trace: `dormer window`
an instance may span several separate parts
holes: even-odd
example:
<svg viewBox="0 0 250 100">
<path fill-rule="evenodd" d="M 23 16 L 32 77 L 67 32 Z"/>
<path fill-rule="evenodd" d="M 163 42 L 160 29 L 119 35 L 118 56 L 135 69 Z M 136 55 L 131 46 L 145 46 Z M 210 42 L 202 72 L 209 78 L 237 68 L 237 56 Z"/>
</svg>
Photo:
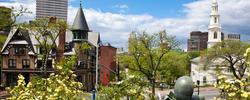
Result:
<svg viewBox="0 0 250 100">
<path fill-rule="evenodd" d="M 15 47 L 14 50 L 14 54 L 17 55 L 24 55 L 25 53 L 25 48 L 17 47 Z"/>
</svg>

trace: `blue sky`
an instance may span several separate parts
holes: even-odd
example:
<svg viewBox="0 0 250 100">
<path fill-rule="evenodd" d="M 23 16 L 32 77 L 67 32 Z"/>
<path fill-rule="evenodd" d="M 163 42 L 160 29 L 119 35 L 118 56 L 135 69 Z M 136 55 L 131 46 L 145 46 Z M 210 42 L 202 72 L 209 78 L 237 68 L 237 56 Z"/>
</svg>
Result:
<svg viewBox="0 0 250 100">
<path fill-rule="evenodd" d="M 127 40 L 129 35 L 131 31 L 146 31 L 150 33 L 157 32 L 161 30 L 166 30 L 169 35 L 176 36 L 177 41 L 179 41 L 182 49 L 187 49 L 187 40 L 189 37 L 189 33 L 193 31 L 208 31 L 208 27 L 210 18 L 211 6 L 212 0 L 83 0 L 83 6 L 86 19 L 91 30 L 95 32 L 99 32 L 101 36 L 101 40 L 105 43 L 110 43 L 114 46 L 119 48 L 122 47 L 127 47 Z M 221 25 L 223 33 L 232 34 L 241 34 L 242 40 L 246 41 L 250 39 L 250 14 L 249 10 L 250 8 L 250 0 L 218 0 L 220 17 L 221 21 Z M 17 8 L 21 5 L 27 8 L 34 13 L 25 15 L 17 21 L 27 21 L 31 20 L 35 18 L 36 6 L 36 0 L 0 0 L 0 6 L 4 6 Z M 68 22 L 70 26 L 73 22 L 74 18 L 79 7 L 79 0 L 69 0 L 68 15 Z M 5 2 L 10 1 L 12 2 Z"/>
<path fill-rule="evenodd" d="M 83 4 L 84 8 L 92 8 L 100 10 L 104 12 L 120 13 L 129 14 L 148 14 L 153 16 L 157 18 L 172 17 L 181 17 L 183 14 L 183 10 L 182 12 L 183 6 L 183 4 L 189 3 L 195 0 L 83 0 Z M 78 7 L 79 5 L 79 0 L 72 0 L 70 3 L 71 6 Z M 122 7 L 117 7 L 119 6 L 124 6 Z M 122 12 L 120 11 L 123 10 Z M 126 8 L 125 6 L 126 4 Z"/>
</svg>

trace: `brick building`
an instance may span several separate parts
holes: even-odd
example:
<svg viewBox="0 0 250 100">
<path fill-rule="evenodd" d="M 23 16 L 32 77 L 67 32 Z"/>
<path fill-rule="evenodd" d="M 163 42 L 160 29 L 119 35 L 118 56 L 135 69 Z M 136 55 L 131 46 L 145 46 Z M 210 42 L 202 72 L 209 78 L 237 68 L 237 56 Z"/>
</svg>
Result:
<svg viewBox="0 0 250 100">
<path fill-rule="evenodd" d="M 76 73 L 78 81 L 83 83 L 85 87 L 86 91 L 90 91 L 94 88 L 96 80 L 96 61 L 99 57 L 96 57 L 96 50 L 99 45 L 100 41 L 100 37 L 99 33 L 91 32 L 88 27 L 88 25 L 83 12 L 82 8 L 80 7 L 75 18 L 72 26 L 72 30 L 62 30 L 61 32 L 66 35 L 59 36 L 59 39 L 57 39 L 57 48 L 56 52 L 51 52 L 50 56 L 51 55 L 56 55 L 55 57 L 51 56 L 49 57 L 47 67 L 49 73 L 54 73 L 53 64 L 55 61 L 64 57 L 73 56 L 77 56 L 77 60 L 75 65 L 74 72 Z M 8 36 L 1 51 L 2 59 L 3 63 L 2 64 L 1 79 L 1 83 L 7 86 L 13 86 L 17 84 L 17 78 L 18 74 L 22 74 L 25 78 L 26 83 L 29 82 L 31 76 L 36 75 L 40 75 L 43 71 L 41 70 L 42 62 L 39 56 L 42 52 L 38 42 L 38 41 L 29 33 L 33 31 L 24 30 L 20 28 L 11 30 Z M 77 49 L 84 43 L 88 43 L 90 48 L 83 51 Z"/>
<path fill-rule="evenodd" d="M 190 39 L 188 39 L 188 46 L 187 51 L 201 51 L 207 48 L 208 34 L 208 32 L 194 31 L 190 33 Z"/>
<path fill-rule="evenodd" d="M 105 45 L 100 46 L 100 60 L 99 64 L 100 68 L 100 83 L 105 86 L 109 84 L 109 81 L 112 79 L 110 78 L 114 79 L 117 73 L 116 55 L 117 50 L 118 49 L 114 47 L 109 44 Z"/>
</svg>

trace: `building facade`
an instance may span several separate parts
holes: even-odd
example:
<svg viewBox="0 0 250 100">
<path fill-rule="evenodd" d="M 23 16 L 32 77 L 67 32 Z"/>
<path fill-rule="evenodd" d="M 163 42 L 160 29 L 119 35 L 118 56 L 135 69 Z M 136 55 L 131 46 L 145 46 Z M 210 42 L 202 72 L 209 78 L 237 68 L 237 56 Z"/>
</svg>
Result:
<svg viewBox="0 0 250 100">
<path fill-rule="evenodd" d="M 67 21 L 67 16 L 68 4 L 68 0 L 36 0 L 36 18 L 41 18 L 56 17 L 60 19 L 62 19 L 66 21 Z"/>
<path fill-rule="evenodd" d="M 223 62 L 227 62 L 224 59 L 218 58 L 208 63 L 206 63 L 207 58 L 201 56 L 191 60 L 191 74 L 190 74 L 193 80 L 193 82 L 197 84 L 197 81 L 200 81 L 200 85 L 211 85 L 215 84 L 218 80 L 216 75 L 219 68 L 221 74 L 225 75 L 231 81 L 233 81 L 233 76 L 232 72 L 229 67 L 220 66 Z M 217 0 L 212 0 L 212 11 L 210 15 L 210 22 L 208 30 L 208 35 L 207 48 L 210 48 L 216 44 L 224 40 L 236 40 L 240 41 L 240 34 L 225 34 L 221 32 L 220 17 L 219 13 L 218 12 L 218 5 Z M 249 73 L 247 70 L 246 73 Z"/>
<path fill-rule="evenodd" d="M 100 70 L 100 82 L 103 86 L 107 86 L 111 80 L 111 79 L 115 79 L 117 77 L 115 77 L 118 73 L 117 69 L 116 58 L 117 48 L 114 47 L 109 44 L 105 45 L 100 46 L 100 64 L 99 62 Z"/>
<path fill-rule="evenodd" d="M 240 38 L 240 34 L 225 34 L 224 36 L 224 40 L 233 40 L 240 41 L 241 37 Z"/>
<path fill-rule="evenodd" d="M 190 39 L 188 39 L 188 46 L 187 50 L 188 52 L 193 51 L 201 51 L 206 49 L 207 48 L 208 34 L 207 32 L 195 31 L 194 31 L 190 33 Z"/>
<path fill-rule="evenodd" d="M 67 38 L 64 39 L 65 42 L 62 47 L 60 36 L 56 43 L 58 47 L 56 52 L 51 52 L 50 56 L 51 55 L 57 55 L 59 50 L 59 54 L 63 51 L 62 56 L 65 57 L 76 56 L 77 60 L 75 64 L 74 72 L 77 76 L 77 80 L 84 85 L 86 91 L 90 91 L 94 89 L 95 84 L 96 80 L 96 62 L 99 57 L 97 54 L 100 41 L 100 37 L 99 33 L 91 32 L 88 27 L 82 8 L 80 7 L 74 20 L 72 30 L 63 30 L 63 32 Z M 3 56 L 2 61 L 3 61 L 1 75 L 1 83 L 7 86 L 15 86 L 17 83 L 17 75 L 22 74 L 25 78 L 25 82 L 28 83 L 31 76 L 36 75 L 41 75 L 43 72 L 41 68 L 42 66 L 42 62 L 39 56 L 41 54 L 42 50 L 34 36 L 30 35 L 32 31 L 24 30 L 20 29 L 22 28 L 12 29 L 5 42 L 1 52 L 2 56 Z M 58 56 L 52 57 L 52 56 L 48 58 L 47 70 L 48 69 L 47 73 L 52 73 L 55 71 L 52 64 L 58 60 Z M 87 49 L 82 47 L 84 44 L 89 45 Z"/>
</svg>

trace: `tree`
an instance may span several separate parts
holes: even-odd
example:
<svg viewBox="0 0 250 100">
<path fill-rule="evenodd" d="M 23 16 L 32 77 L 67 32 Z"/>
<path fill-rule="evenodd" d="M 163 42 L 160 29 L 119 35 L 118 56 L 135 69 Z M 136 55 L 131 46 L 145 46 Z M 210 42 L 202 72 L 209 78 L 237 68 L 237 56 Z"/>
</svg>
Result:
<svg viewBox="0 0 250 100">
<path fill-rule="evenodd" d="M 172 49 L 176 47 L 177 47 L 177 43 L 174 39 L 174 37 L 167 36 L 165 31 L 160 31 L 160 32 L 152 34 L 148 34 L 147 32 L 137 33 L 133 32 L 132 31 L 131 36 L 129 39 L 129 53 L 130 54 L 121 56 L 119 59 L 124 65 L 128 64 L 128 68 L 133 72 L 139 73 L 139 75 L 146 77 L 146 78 L 150 84 L 152 91 L 152 97 L 154 97 L 155 93 L 155 89 L 156 77 L 158 76 L 160 67 L 163 63 L 163 59 L 166 54 Z"/>
<path fill-rule="evenodd" d="M 198 57 L 199 57 L 201 52 L 197 51 L 192 51 L 187 53 L 190 59 L 192 59 Z"/>
<path fill-rule="evenodd" d="M 85 96 L 88 94 L 83 93 L 81 90 L 83 87 L 82 83 L 74 81 L 76 80 L 76 76 L 77 75 L 73 74 L 73 67 L 75 63 L 76 57 L 72 57 L 64 59 L 62 63 L 55 68 L 57 69 L 56 73 L 52 73 L 48 78 L 43 78 L 39 76 L 33 77 L 32 78 L 30 82 L 26 85 L 25 80 L 24 82 L 24 77 L 21 75 L 18 76 L 19 80 L 18 81 L 18 85 L 16 86 L 12 89 L 9 88 L 7 89 L 11 96 L 7 99 L 12 100 L 22 100 L 26 99 L 31 100 L 70 100 L 70 99 L 77 100 L 82 100 L 84 95 Z"/>
<path fill-rule="evenodd" d="M 249 90 L 250 83 L 249 78 L 250 80 L 250 73 L 247 77 L 240 79 L 234 79 L 234 81 L 233 82 L 228 80 L 228 77 L 224 76 L 226 75 L 220 74 L 218 76 L 218 80 L 219 80 L 217 84 L 215 84 L 215 87 L 221 90 L 223 90 L 223 93 L 221 93 L 221 97 L 224 98 L 226 98 L 228 100 L 249 100 L 250 98 L 250 93 L 248 92 Z M 248 66 L 246 67 L 250 68 L 249 67 L 250 62 L 249 64 L 250 59 L 249 61 L 250 55 L 250 48 L 248 48 L 245 53 L 244 55 L 246 63 Z"/>
<path fill-rule="evenodd" d="M 134 75 L 132 75 L 126 76 L 124 72 L 121 72 L 123 80 L 116 83 L 112 84 L 111 83 L 109 87 L 104 86 L 100 88 L 98 100 L 104 100 L 102 99 L 110 100 L 114 99 L 116 100 L 120 100 L 120 98 L 122 98 L 126 97 L 131 99 L 132 100 L 145 100 L 146 96 L 144 94 L 144 87 L 147 85 L 145 81 L 141 79 L 143 78 L 142 77 Z"/>
<path fill-rule="evenodd" d="M 21 5 L 20 4 L 20 9 L 18 9 L 18 10 L 12 7 L 13 8 L 6 8 L 0 9 L 0 22 L 1 22 L 0 26 L 0 30 L 8 30 L 9 32 L 10 28 L 11 28 L 15 27 L 19 25 L 17 22 L 18 18 L 19 18 L 25 14 L 28 14 L 32 12 L 28 11 L 28 9 L 24 7 Z"/>
<path fill-rule="evenodd" d="M 212 63 L 217 60 L 219 59 L 223 61 L 224 62 L 221 62 L 219 66 L 224 67 L 228 67 L 232 72 L 233 76 L 237 79 L 241 80 L 245 74 L 247 67 L 246 61 L 246 57 L 244 55 L 245 50 L 250 46 L 249 44 L 241 42 L 242 41 L 224 41 L 222 42 L 217 44 L 211 48 L 210 48 L 202 55 L 205 56 L 207 60 L 207 64 Z"/>
<path fill-rule="evenodd" d="M 177 79 L 177 78 L 181 76 L 188 75 L 189 73 L 190 59 L 187 53 L 172 51 L 170 52 L 169 52 L 163 57 L 162 61 L 164 61 L 164 62 L 161 66 L 159 70 L 161 70 L 160 72 L 161 74 L 160 73 L 161 77 L 160 75 L 162 81 L 172 82 Z"/>
<path fill-rule="evenodd" d="M 53 54 L 56 48 L 57 48 L 56 41 L 61 33 L 66 31 L 67 25 L 65 21 L 56 19 L 55 18 L 45 19 L 41 18 L 43 19 L 37 19 L 31 22 L 30 24 L 24 23 L 21 26 L 21 28 L 28 30 L 32 37 L 33 35 L 34 37 L 38 43 L 38 45 L 41 49 L 41 54 L 37 57 L 41 57 L 42 59 L 43 76 L 47 76 L 47 67 L 48 59 L 49 57 L 53 57 Z"/>
</svg>

